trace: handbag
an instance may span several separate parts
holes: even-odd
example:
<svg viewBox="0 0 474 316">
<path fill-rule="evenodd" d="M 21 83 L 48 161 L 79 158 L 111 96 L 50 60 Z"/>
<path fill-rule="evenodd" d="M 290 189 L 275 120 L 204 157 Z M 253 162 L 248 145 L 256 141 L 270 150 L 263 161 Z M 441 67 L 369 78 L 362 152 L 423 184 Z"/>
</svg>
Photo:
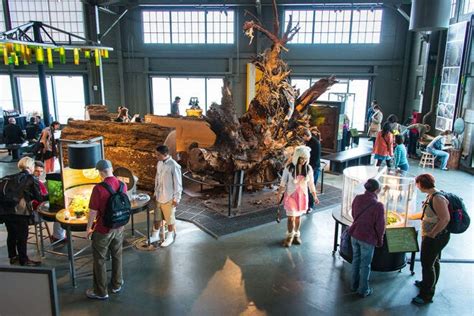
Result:
<svg viewBox="0 0 474 316">
<path fill-rule="evenodd" d="M 349 227 L 343 231 L 341 235 L 340 247 L 340 251 L 345 254 L 352 255 L 351 238 L 351 237 L 348 231 L 350 227 Z M 351 226 L 357 221 L 357 220 L 367 209 L 376 204 L 376 202 L 375 202 L 364 208 L 360 214 L 355 218 Z"/>
</svg>

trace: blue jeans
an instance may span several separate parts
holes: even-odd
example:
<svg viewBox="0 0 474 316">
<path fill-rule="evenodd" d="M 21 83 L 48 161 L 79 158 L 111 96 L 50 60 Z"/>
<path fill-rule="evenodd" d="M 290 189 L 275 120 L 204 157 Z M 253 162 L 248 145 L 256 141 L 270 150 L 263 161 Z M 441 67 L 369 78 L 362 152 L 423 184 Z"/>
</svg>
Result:
<svg viewBox="0 0 474 316">
<path fill-rule="evenodd" d="M 449 158 L 449 153 L 445 151 L 432 148 L 427 148 L 427 151 L 435 156 L 435 157 L 440 159 L 441 161 L 441 169 L 446 169 L 448 160 Z"/>
<path fill-rule="evenodd" d="M 351 289 L 358 292 L 361 295 L 367 295 L 369 291 L 369 279 L 371 266 L 371 262 L 373 257 L 375 246 L 369 244 L 365 242 L 359 240 L 351 236 L 351 241 L 353 253 L 352 270 L 352 278 Z"/>
<path fill-rule="evenodd" d="M 317 186 L 317 182 L 319 177 L 320 171 L 319 167 L 318 169 L 313 169 L 314 179 L 314 183 L 315 187 Z M 311 208 L 313 208 L 315 206 L 313 197 L 308 188 L 309 200 L 309 204 L 307 205 Z"/>
</svg>

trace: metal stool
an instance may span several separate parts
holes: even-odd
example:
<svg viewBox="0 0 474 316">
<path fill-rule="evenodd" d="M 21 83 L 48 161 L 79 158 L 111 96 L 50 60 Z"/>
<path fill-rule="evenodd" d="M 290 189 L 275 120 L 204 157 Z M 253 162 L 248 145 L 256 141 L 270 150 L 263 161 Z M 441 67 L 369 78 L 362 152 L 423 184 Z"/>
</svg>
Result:
<svg viewBox="0 0 474 316">
<path fill-rule="evenodd" d="M 430 153 L 422 151 L 422 155 L 419 164 L 420 165 L 424 168 L 426 167 L 424 166 L 430 166 L 434 169 L 435 156 Z"/>
<path fill-rule="evenodd" d="M 29 234 L 27 243 L 35 245 L 39 257 L 44 257 L 43 246 L 44 248 L 43 243 L 44 239 L 48 239 L 51 243 L 52 239 L 52 234 L 51 236 L 50 230 L 46 222 L 45 225 L 41 225 L 40 221 L 42 221 L 42 220 L 39 216 L 35 216 L 34 224 L 29 225 Z M 46 230 L 46 235 L 43 234 L 43 230 Z M 30 241 L 33 237 L 35 241 Z M 31 229 L 32 228 L 35 230 L 31 231 Z"/>
</svg>

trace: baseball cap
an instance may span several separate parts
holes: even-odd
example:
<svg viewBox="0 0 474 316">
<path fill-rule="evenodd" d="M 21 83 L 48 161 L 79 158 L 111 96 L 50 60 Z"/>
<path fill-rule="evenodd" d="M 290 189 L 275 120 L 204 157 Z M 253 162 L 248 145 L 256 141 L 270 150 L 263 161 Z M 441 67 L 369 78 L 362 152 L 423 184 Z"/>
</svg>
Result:
<svg viewBox="0 0 474 316">
<path fill-rule="evenodd" d="M 95 168 L 100 171 L 102 171 L 106 169 L 112 168 L 112 163 L 108 160 L 99 160 L 97 163 Z"/>
</svg>

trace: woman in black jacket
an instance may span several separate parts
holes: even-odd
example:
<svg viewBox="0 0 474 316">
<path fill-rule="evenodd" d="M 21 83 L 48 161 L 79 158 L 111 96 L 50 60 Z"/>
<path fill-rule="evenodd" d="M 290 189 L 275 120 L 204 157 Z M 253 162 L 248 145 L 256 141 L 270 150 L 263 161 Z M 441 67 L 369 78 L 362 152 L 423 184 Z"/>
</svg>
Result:
<svg viewBox="0 0 474 316">
<path fill-rule="evenodd" d="M 41 262 L 30 260 L 27 255 L 27 244 L 29 220 L 32 213 L 31 201 L 36 200 L 41 201 L 42 197 L 40 191 L 38 180 L 32 174 L 34 170 L 34 160 L 29 157 L 24 157 L 18 163 L 19 173 L 10 177 L 10 183 L 6 184 L 8 186 L 13 185 L 16 189 L 15 196 L 10 198 L 19 201 L 14 203 L 2 203 L 0 209 L 1 216 L 6 226 L 8 234 L 7 239 L 8 254 L 10 259 L 10 264 L 20 263 L 20 265 L 37 266 Z"/>
</svg>

